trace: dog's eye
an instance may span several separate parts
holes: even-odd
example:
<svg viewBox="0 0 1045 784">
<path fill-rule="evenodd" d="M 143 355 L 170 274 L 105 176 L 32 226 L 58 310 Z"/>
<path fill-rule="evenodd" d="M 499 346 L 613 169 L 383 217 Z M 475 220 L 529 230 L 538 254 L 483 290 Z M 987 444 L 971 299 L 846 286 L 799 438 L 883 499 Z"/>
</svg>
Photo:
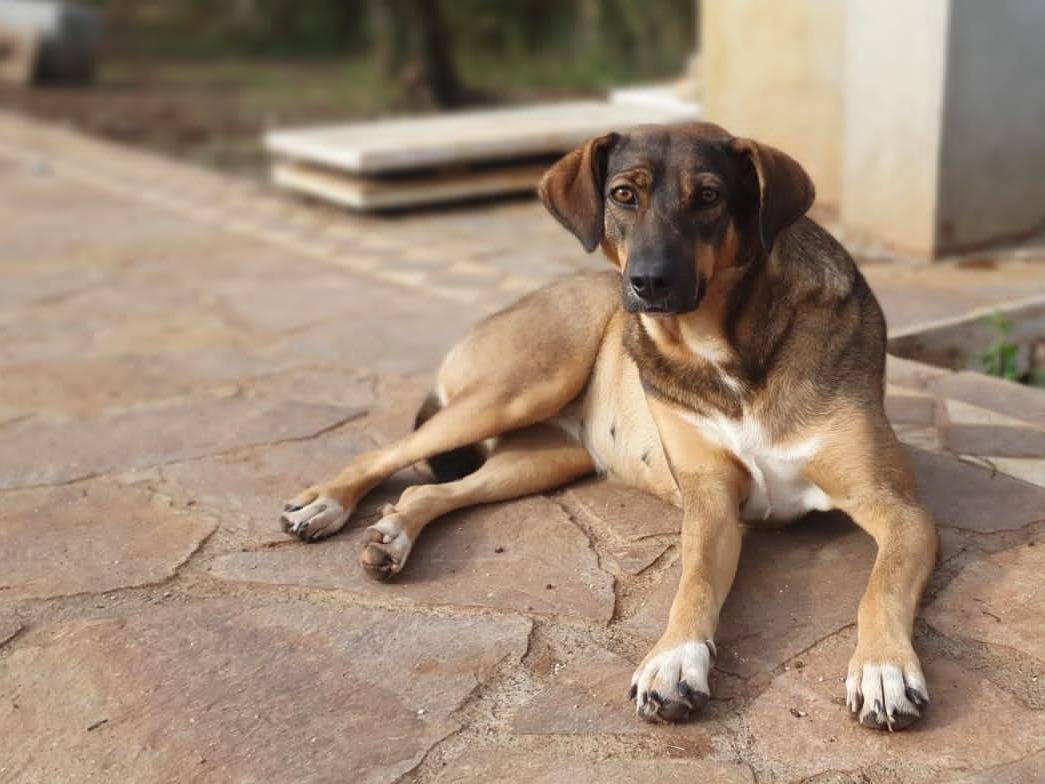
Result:
<svg viewBox="0 0 1045 784">
<path fill-rule="evenodd" d="M 702 188 L 699 193 L 699 202 L 701 206 L 709 206 L 714 204 L 720 199 L 720 192 L 713 188 Z"/>
<path fill-rule="evenodd" d="M 632 188 L 625 186 L 617 186 L 611 190 L 610 195 L 613 200 L 618 203 L 625 206 L 635 206 L 638 201 L 636 193 Z"/>
</svg>

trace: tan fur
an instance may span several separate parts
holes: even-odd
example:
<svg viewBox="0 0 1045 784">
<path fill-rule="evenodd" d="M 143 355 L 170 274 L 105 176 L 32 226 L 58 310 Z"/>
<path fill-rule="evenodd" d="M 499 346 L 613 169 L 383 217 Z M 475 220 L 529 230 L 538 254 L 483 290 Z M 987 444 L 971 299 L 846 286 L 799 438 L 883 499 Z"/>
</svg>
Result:
<svg viewBox="0 0 1045 784">
<path fill-rule="evenodd" d="M 430 521 L 457 508 L 548 490 L 598 470 L 681 506 L 684 514 L 681 541 L 682 576 L 664 633 L 632 679 L 639 711 L 644 718 L 676 720 L 702 703 L 692 683 L 706 684 L 707 657 L 740 554 L 742 509 L 772 477 L 760 476 L 762 460 L 796 466 L 797 478 L 854 519 L 879 544 L 878 556 L 858 613 L 859 640 L 847 680 L 848 700 L 866 724 L 901 727 L 919 713 L 926 685 L 910 640 L 916 604 L 935 559 L 936 537 L 899 443 L 885 418 L 883 403 L 884 328 L 880 311 L 848 256 L 816 225 L 798 217 L 812 199 L 812 186 L 788 156 L 745 140 L 732 140 L 732 153 L 752 158 L 761 208 L 745 226 L 734 215 L 716 207 L 703 220 L 721 223 L 690 257 L 705 291 L 697 309 L 662 315 L 627 313 L 621 308 L 621 277 L 630 267 L 625 217 L 605 215 L 606 234 L 593 239 L 591 222 L 602 217 L 599 156 L 609 155 L 618 136 L 594 140 L 563 160 L 541 183 L 554 215 L 593 248 L 598 243 L 617 271 L 579 276 L 556 282 L 483 322 L 449 352 L 437 376 L 438 410 L 412 434 L 390 446 L 361 455 L 332 480 L 306 490 L 287 507 L 284 524 L 305 541 L 336 532 L 365 494 L 397 470 L 440 454 L 495 439 L 480 469 L 453 482 L 409 488 L 369 531 L 360 559 L 370 574 L 384 580 L 401 570 L 417 537 Z M 698 125 L 679 132 L 717 140 L 724 130 Z M 879 707 L 870 693 L 880 670 L 886 695 Z M 733 446 L 714 435 L 732 428 L 747 445 Z M 645 188 L 632 167 L 619 176 Z M 649 135 L 663 148 L 663 131 Z"/>
</svg>

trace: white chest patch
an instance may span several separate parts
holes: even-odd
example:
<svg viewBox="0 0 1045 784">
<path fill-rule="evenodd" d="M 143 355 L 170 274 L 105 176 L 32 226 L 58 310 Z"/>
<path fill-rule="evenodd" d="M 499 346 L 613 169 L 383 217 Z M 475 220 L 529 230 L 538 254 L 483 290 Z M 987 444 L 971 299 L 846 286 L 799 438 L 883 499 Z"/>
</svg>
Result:
<svg viewBox="0 0 1045 784">
<path fill-rule="evenodd" d="M 703 417 L 687 412 L 677 412 L 680 418 L 698 430 L 705 439 L 729 451 L 746 467 L 751 476 L 751 486 L 749 495 L 742 510 L 744 520 L 791 520 L 813 510 L 828 510 L 834 507 L 825 493 L 802 474 L 803 468 L 819 447 L 818 438 L 787 445 L 771 445 L 762 429 L 753 418 L 746 416 L 739 420 L 732 420 L 721 416 Z"/>
</svg>

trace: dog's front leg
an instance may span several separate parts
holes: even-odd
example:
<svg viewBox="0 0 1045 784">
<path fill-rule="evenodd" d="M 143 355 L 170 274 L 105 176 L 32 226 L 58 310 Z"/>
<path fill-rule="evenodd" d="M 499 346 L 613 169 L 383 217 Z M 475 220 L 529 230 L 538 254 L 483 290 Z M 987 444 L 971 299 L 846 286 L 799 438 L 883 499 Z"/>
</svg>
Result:
<svg viewBox="0 0 1045 784">
<path fill-rule="evenodd" d="M 714 637 L 720 610 L 733 581 L 741 548 L 740 508 L 747 496 L 750 479 L 744 468 L 718 447 L 706 442 L 673 406 L 649 394 L 647 400 L 682 498 L 683 518 L 681 541 L 682 574 L 663 635 L 632 676 L 631 694 L 639 715 L 648 720 L 680 721 L 709 700 L 708 677 L 714 652 Z"/>
<path fill-rule="evenodd" d="M 926 680 L 912 643 L 912 633 L 917 604 L 936 560 L 937 538 L 934 522 L 919 500 L 917 487 L 902 449 L 883 416 L 877 417 L 855 416 L 848 427 L 838 429 L 838 438 L 826 447 L 806 472 L 859 525 L 875 539 L 878 549 L 871 575 L 858 609 L 858 639 L 845 682 L 847 707 L 866 726 L 879 729 L 902 729 L 915 721 L 928 701 Z"/>
<path fill-rule="evenodd" d="M 631 691 L 639 716 L 650 721 L 679 721 L 705 705 L 710 696 L 708 678 L 715 649 L 713 640 L 721 608 L 734 578 L 741 548 L 741 532 L 739 520 L 739 479 L 729 465 L 720 470 L 710 466 L 698 475 L 682 475 L 679 482 L 683 497 L 684 513 L 681 541 L 682 574 L 663 635 L 633 675 Z"/>
</svg>

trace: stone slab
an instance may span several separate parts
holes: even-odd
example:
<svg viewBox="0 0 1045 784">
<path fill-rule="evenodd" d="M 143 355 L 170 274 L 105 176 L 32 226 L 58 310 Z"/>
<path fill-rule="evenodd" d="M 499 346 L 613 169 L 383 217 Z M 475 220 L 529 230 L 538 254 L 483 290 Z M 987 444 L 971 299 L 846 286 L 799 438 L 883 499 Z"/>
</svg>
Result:
<svg viewBox="0 0 1045 784">
<path fill-rule="evenodd" d="M 635 713 L 634 705 L 625 695 L 634 667 L 630 662 L 608 651 L 593 651 L 579 654 L 577 658 L 551 676 L 544 689 L 514 712 L 511 719 L 511 731 L 521 734 L 582 734 L 601 733 L 624 734 L 648 733 L 652 725 L 640 720 Z"/>
<path fill-rule="evenodd" d="M 986 533 L 1005 530 L 1015 530 L 1045 518 L 1045 492 L 1042 488 L 984 468 L 976 467 L 947 455 L 935 454 L 919 449 L 909 447 L 908 451 L 925 504 L 939 525 L 952 526 Z"/>
<path fill-rule="evenodd" d="M 1045 426 L 1045 394 L 1040 390 L 997 379 L 978 373 L 966 371 L 942 376 L 931 380 L 930 389 L 940 396 L 963 401 L 1032 423 L 1041 427 Z"/>
<path fill-rule="evenodd" d="M 862 771 L 873 772 L 884 780 L 939 780 L 941 772 L 957 768 L 980 770 L 1017 760 L 1045 744 L 1045 718 L 990 682 L 982 672 L 967 668 L 957 661 L 922 657 L 932 702 L 922 720 L 910 729 L 892 734 L 866 729 L 850 717 L 844 703 L 844 689 L 841 680 L 855 644 L 855 631 L 846 630 L 804 655 L 805 667 L 784 672 L 746 710 L 743 717 L 750 730 L 752 746 L 763 761 L 765 780 L 796 780 L 822 772 L 825 768 L 846 771 L 857 781 Z M 985 717 L 989 717 L 989 731 L 985 730 Z"/>
<path fill-rule="evenodd" d="M 652 724 L 642 720 L 636 715 L 633 701 L 627 697 L 627 690 L 636 665 L 606 650 L 582 651 L 567 666 L 552 671 L 544 689 L 513 712 L 510 719 L 511 730 L 518 735 L 561 735 L 578 736 L 591 735 L 644 736 L 669 748 L 672 756 L 704 757 L 712 753 L 718 741 L 731 733 L 724 715 L 728 707 L 718 699 L 722 696 L 714 675 L 711 684 L 713 701 L 696 719 L 675 725 Z"/>
<path fill-rule="evenodd" d="M 271 154 L 360 174 L 375 174 L 445 165 L 529 157 L 566 152 L 589 138 L 612 130 L 624 131 L 639 124 L 695 120 L 695 107 L 644 107 L 638 112 L 633 105 L 591 101 L 577 101 L 500 109 L 448 113 L 443 115 L 269 132 L 264 137 L 265 146 Z"/>
<path fill-rule="evenodd" d="M 333 406 L 279 401 L 262 401 L 238 398 L 208 400 L 150 409 L 138 409 L 90 419 L 67 422 L 33 420 L 17 422 L 5 428 L 4 450 L 0 451 L 0 489 L 65 482 L 95 475 L 142 468 L 224 452 L 255 444 L 309 437 L 358 416 L 362 411 Z"/>
<path fill-rule="evenodd" d="M 41 630 L 0 664 L 0 726 L 5 726 L 5 741 L 0 750 L 0 780 L 15 771 L 19 781 L 222 782 L 304 781 L 350 781 L 365 784 L 394 781 L 419 763 L 429 748 L 461 726 L 451 715 L 498 666 L 519 661 L 526 650 L 530 624 L 526 619 L 502 617 L 439 618 L 352 608 L 349 612 L 294 601 L 269 605 L 210 599 L 186 606 L 172 605 L 125 617 L 72 621 Z"/>
<path fill-rule="evenodd" d="M 941 377 L 951 375 L 950 371 L 931 365 L 902 357 L 889 353 L 886 357 L 886 378 L 889 383 L 908 388 L 921 390 L 927 388 L 932 380 Z"/>
<path fill-rule="evenodd" d="M 747 677 L 768 673 L 828 634 L 855 621 L 858 604 L 876 554 L 873 540 L 840 514 L 817 514 L 786 528 L 766 530 L 746 529 L 739 568 L 731 591 L 722 610 L 716 640 L 718 655 L 715 666 L 723 671 Z M 632 617 L 623 622 L 623 627 L 652 645 L 662 634 L 676 589 L 679 571 L 677 565 L 664 574 Z"/>
<path fill-rule="evenodd" d="M 436 784 L 461 784 L 465 782 L 482 782 L 486 784 L 562 784 L 566 782 L 598 782 L 602 784 L 654 784 L 704 782 L 719 784 L 754 784 L 755 779 L 748 766 L 725 761 L 668 759 L 659 756 L 653 759 L 636 759 L 631 756 L 608 759 L 558 754 L 553 751 L 519 752 L 506 753 L 500 750 L 477 750 L 466 753 L 452 763 L 435 778 Z"/>
<path fill-rule="evenodd" d="M 1045 488 L 1045 459 L 1000 458 L 995 456 L 990 459 L 990 465 L 1002 472 L 1029 483 Z"/>
<path fill-rule="evenodd" d="M 969 773 L 962 773 L 941 779 L 941 784 L 1038 784 L 1045 779 L 1045 750 L 1040 750 L 1018 761 L 989 768 L 985 770 Z"/>
<path fill-rule="evenodd" d="M 679 533 L 681 529 L 682 513 L 680 509 L 662 501 L 650 494 L 615 481 L 586 480 L 570 487 L 563 495 L 568 502 L 579 504 L 584 510 L 598 518 L 614 537 L 628 541 L 637 541 L 653 535 Z"/>
<path fill-rule="evenodd" d="M 676 534 L 681 530 L 682 513 L 680 509 L 649 494 L 618 482 L 603 480 L 586 480 L 572 486 L 562 494 L 565 503 L 594 519 L 596 526 L 607 535 L 604 545 L 607 553 L 623 573 L 634 575 L 640 574 L 658 559 L 668 548 L 670 543 L 657 535 Z"/>
<path fill-rule="evenodd" d="M 947 449 L 955 453 L 985 456 L 994 456 L 1020 458 L 1036 458 L 1045 459 L 1045 431 L 1029 426 L 1022 427 L 991 425 L 958 424 L 948 426 L 942 429 L 943 439 Z"/>
<path fill-rule="evenodd" d="M 890 423 L 894 425 L 930 425 L 934 422 L 935 402 L 931 397 L 896 394 L 888 394 L 885 399 L 885 410 Z"/>
<path fill-rule="evenodd" d="M 941 632 L 953 638 L 967 638 L 993 645 L 1003 645 L 1045 662 L 1045 642 L 1041 636 L 1045 626 L 1045 596 L 1041 589 L 1041 580 L 1045 570 L 1045 544 L 1029 544 L 969 562 L 924 611 L 924 618 Z"/>
<path fill-rule="evenodd" d="M 437 170 L 427 175 L 404 178 L 367 179 L 343 174 L 339 172 L 293 162 L 277 161 L 272 165 L 271 176 L 273 184 L 281 188 L 349 208 L 365 210 L 382 210 L 427 205 L 507 194 L 535 192 L 539 180 L 549 164 L 511 166 L 447 172 Z"/>
<path fill-rule="evenodd" d="M 0 573 L 0 596 L 7 599 L 42 598 L 104 592 L 120 588 L 155 583 L 171 577 L 215 528 L 214 521 L 172 510 L 162 499 L 144 490 L 94 481 L 72 486 L 43 488 L 5 493 L 0 508 L 0 561 L 5 565 Z"/>
<path fill-rule="evenodd" d="M 41 412 L 71 415 L 83 415 L 183 397 L 235 383 L 239 380 L 281 368 L 287 364 L 263 359 L 241 349 L 217 348 L 210 350 L 156 354 L 138 353 L 113 356 L 71 356 L 58 363 L 51 358 L 27 362 L 3 363 L 4 382 L 0 390 L 0 403 Z"/>
<path fill-rule="evenodd" d="M 0 615 L 0 646 L 5 644 L 21 631 L 24 627 L 22 623 L 13 616 Z"/>
<path fill-rule="evenodd" d="M 230 535 L 228 545 L 241 548 L 288 542 L 278 519 L 283 504 L 304 488 L 334 475 L 356 455 L 377 446 L 371 436 L 363 430 L 352 426 L 348 429 L 324 434 L 305 441 L 293 441 L 268 447 L 242 455 L 227 455 L 178 463 L 163 468 L 161 489 L 182 505 L 192 505 L 218 518 L 223 532 Z M 369 497 L 357 512 L 357 519 L 364 520 L 378 507 Z M 389 492 L 375 491 L 375 495 L 387 502 L 396 500 Z"/>
<path fill-rule="evenodd" d="M 283 547 L 228 554 L 215 559 L 209 568 L 213 575 L 226 580 L 342 590 L 375 601 L 401 601 L 418 605 L 487 607 L 608 622 L 615 604 L 611 577 L 601 570 L 586 538 L 559 507 L 542 497 L 530 497 L 516 501 L 459 511 L 431 524 L 414 546 L 407 566 L 391 583 L 378 583 L 366 576 L 358 561 L 364 529 L 358 527 L 313 545 L 292 541 Z"/>
</svg>

